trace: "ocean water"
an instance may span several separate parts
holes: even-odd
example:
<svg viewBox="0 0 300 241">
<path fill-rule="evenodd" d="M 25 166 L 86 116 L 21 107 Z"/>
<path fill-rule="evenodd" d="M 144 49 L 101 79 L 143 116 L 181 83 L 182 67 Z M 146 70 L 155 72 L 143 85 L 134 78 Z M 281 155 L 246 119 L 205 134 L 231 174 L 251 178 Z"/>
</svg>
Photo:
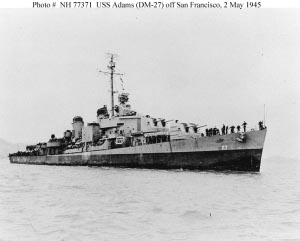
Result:
<svg viewBox="0 0 300 241">
<path fill-rule="evenodd" d="M 300 192 L 299 181 L 300 161 L 291 159 L 272 158 L 262 160 L 261 173 L 204 172 L 173 170 L 174 171 L 106 168 L 55 166 L 43 166 L 10 164 L 7 158 L 0 161 L 0 240 L 31 240 L 60 240 L 71 241 L 86 240 L 90 241 L 107 240 L 300 240 Z"/>
</svg>

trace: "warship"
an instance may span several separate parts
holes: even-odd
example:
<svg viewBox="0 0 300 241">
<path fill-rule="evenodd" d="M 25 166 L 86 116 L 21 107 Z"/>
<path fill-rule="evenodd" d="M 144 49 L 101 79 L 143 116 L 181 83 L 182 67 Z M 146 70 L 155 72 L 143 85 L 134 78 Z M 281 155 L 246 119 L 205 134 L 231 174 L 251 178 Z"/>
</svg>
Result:
<svg viewBox="0 0 300 241">
<path fill-rule="evenodd" d="M 203 129 L 207 126 L 190 123 L 184 123 L 177 120 L 166 120 L 162 118 L 155 118 L 148 115 L 143 115 L 131 109 L 128 93 L 119 93 L 118 98 L 118 104 L 114 105 L 114 77 L 121 74 L 115 72 L 116 63 L 113 55 L 111 55 L 108 67 L 109 71 L 104 73 L 110 75 L 110 91 L 111 105 L 110 114 L 106 105 L 97 110 L 97 121 L 85 124 L 82 116 L 74 116 L 72 124 L 72 130 L 66 130 L 61 138 L 57 138 L 52 133 L 50 141 L 27 146 L 26 151 L 9 154 L 10 163 L 45 165 L 61 165 L 106 166 L 133 168 L 168 169 L 233 171 L 259 172 L 267 128 L 260 122 L 258 129 L 240 131 L 228 133 L 222 127 L 222 133 L 216 128 Z"/>
</svg>

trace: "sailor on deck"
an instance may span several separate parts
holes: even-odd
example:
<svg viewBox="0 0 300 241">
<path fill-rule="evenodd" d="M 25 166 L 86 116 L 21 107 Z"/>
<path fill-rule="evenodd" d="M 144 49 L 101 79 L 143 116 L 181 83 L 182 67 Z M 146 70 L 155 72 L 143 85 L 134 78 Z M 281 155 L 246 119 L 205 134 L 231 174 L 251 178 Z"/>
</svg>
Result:
<svg viewBox="0 0 300 241">
<path fill-rule="evenodd" d="M 225 135 L 225 125 L 223 123 L 222 129 L 221 127 L 222 135 Z"/>
<path fill-rule="evenodd" d="M 263 125 L 263 121 L 259 121 L 259 130 L 263 130 L 264 129 Z"/>
<path fill-rule="evenodd" d="M 243 125 L 242 123 L 244 130 L 245 133 L 246 131 L 246 126 L 248 124 L 244 121 Z"/>
<path fill-rule="evenodd" d="M 235 126 L 231 126 L 230 129 L 231 129 L 231 133 L 234 133 Z"/>
</svg>

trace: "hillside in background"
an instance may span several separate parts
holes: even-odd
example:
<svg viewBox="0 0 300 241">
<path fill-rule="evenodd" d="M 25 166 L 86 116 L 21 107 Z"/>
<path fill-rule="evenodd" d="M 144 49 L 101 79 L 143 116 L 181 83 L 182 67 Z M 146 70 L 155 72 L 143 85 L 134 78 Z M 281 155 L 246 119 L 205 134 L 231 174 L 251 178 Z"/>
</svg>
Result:
<svg viewBox="0 0 300 241">
<path fill-rule="evenodd" d="M 13 153 L 19 151 L 17 150 L 24 151 L 26 147 L 26 145 L 24 144 L 16 143 L 12 143 L 8 142 L 5 140 L 0 138 L 0 159 L 2 159 L 8 156 L 9 153 Z"/>
</svg>

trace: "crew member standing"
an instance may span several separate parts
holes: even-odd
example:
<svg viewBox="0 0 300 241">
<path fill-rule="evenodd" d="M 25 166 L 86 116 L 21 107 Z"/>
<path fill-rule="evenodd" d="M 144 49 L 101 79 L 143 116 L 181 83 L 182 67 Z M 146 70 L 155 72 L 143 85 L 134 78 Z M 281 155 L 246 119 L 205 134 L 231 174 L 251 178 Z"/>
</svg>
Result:
<svg viewBox="0 0 300 241">
<path fill-rule="evenodd" d="M 231 126 L 230 129 L 231 129 L 231 133 L 234 133 L 235 126 Z"/>
<path fill-rule="evenodd" d="M 263 126 L 263 121 L 259 121 L 259 130 L 263 130 L 264 129 Z"/>
<path fill-rule="evenodd" d="M 240 130 L 240 126 L 238 124 L 237 129 L 238 133 Z"/>
<path fill-rule="evenodd" d="M 228 124 L 226 127 L 226 134 L 228 134 Z"/>
<path fill-rule="evenodd" d="M 225 135 L 225 125 L 223 123 L 222 129 L 221 127 L 222 135 Z"/>
<path fill-rule="evenodd" d="M 217 128 L 215 126 L 213 129 L 213 135 L 216 135 L 217 133 Z"/>
<path fill-rule="evenodd" d="M 242 123 L 244 130 L 245 133 L 246 131 L 246 126 L 248 124 L 244 121 L 243 125 Z"/>
</svg>

